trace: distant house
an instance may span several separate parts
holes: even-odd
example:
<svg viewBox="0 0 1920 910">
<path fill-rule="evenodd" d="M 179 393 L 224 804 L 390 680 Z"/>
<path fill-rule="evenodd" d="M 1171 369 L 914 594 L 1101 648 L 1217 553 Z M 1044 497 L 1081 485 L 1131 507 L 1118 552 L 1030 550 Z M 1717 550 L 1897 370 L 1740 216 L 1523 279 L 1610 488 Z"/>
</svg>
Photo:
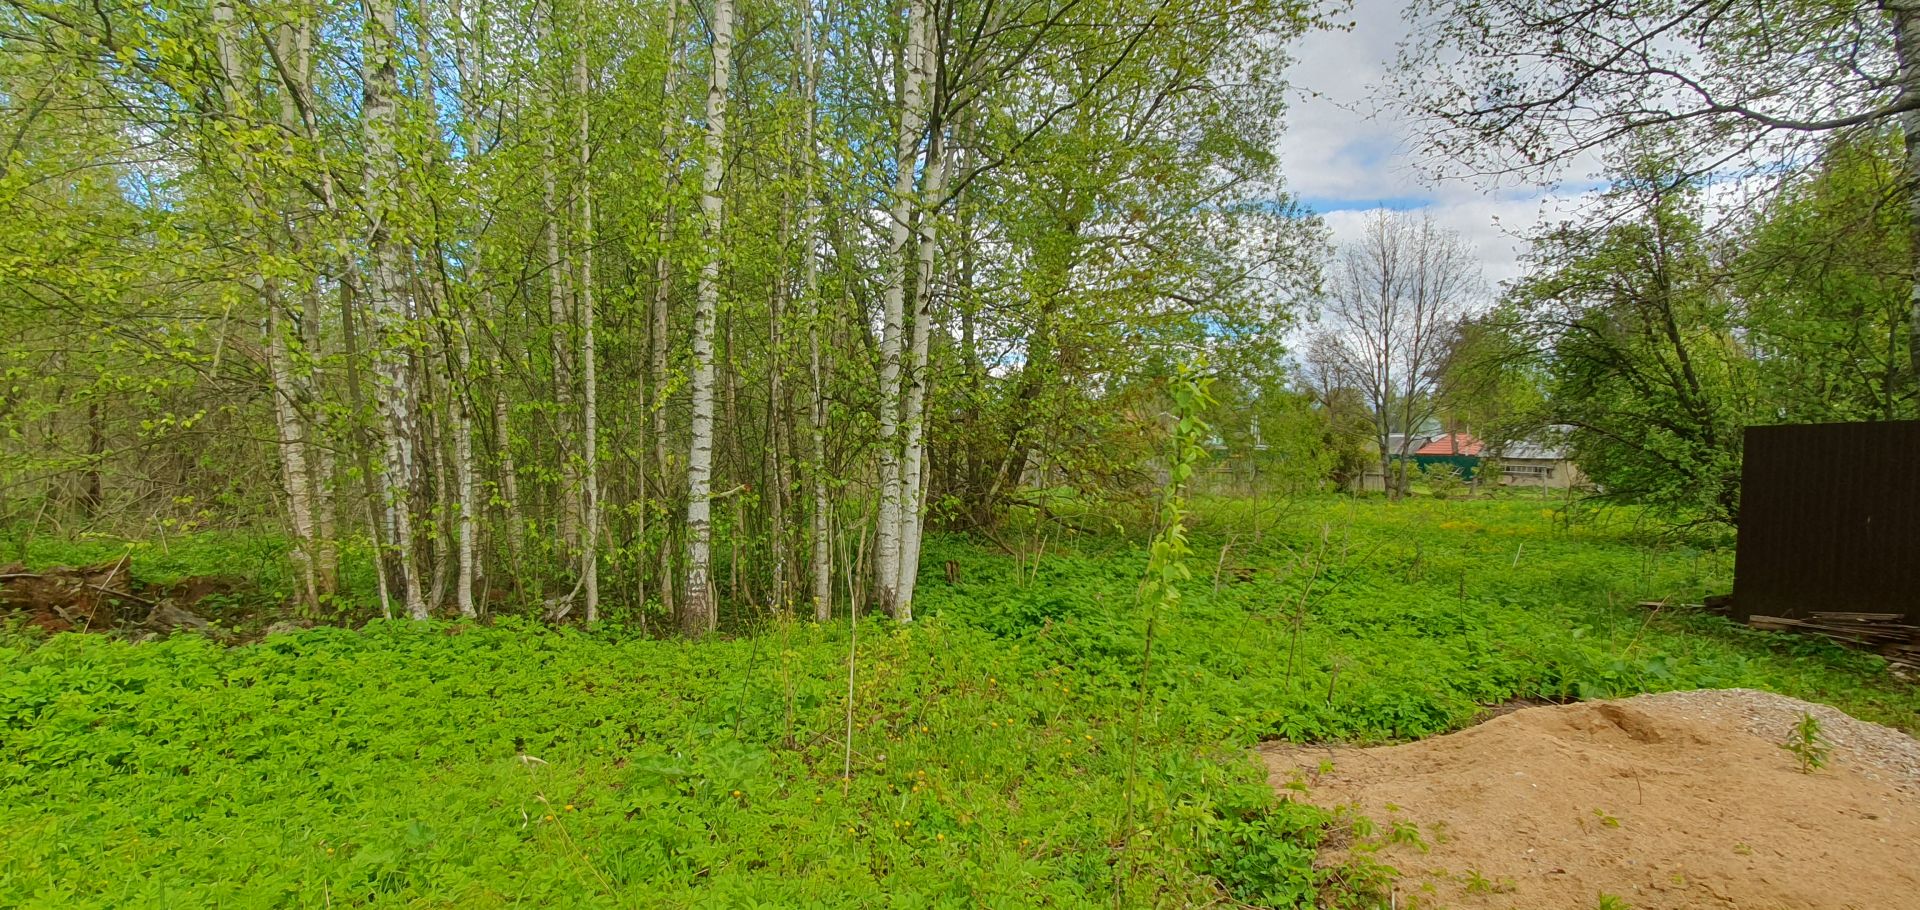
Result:
<svg viewBox="0 0 1920 910">
<path fill-rule="evenodd" d="M 1451 433 L 1436 437 L 1428 441 L 1413 453 L 1414 462 L 1419 468 L 1426 469 L 1435 466 L 1450 466 L 1457 470 L 1463 479 L 1471 479 L 1479 468 L 1486 446 L 1479 440 L 1467 433 Z"/>
<path fill-rule="evenodd" d="M 1570 459 L 1564 446 L 1533 441 L 1510 443 L 1501 450 L 1499 457 L 1501 473 L 1500 484 L 1510 486 L 1531 486 L 1546 489 L 1562 489 L 1583 486 L 1587 483 L 1586 477 Z"/>
</svg>

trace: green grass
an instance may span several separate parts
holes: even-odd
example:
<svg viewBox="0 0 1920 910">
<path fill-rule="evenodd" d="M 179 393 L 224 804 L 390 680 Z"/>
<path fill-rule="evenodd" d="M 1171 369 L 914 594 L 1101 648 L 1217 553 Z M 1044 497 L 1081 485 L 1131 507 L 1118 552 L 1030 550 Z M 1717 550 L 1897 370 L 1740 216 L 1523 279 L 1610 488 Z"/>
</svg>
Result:
<svg viewBox="0 0 1920 910">
<path fill-rule="evenodd" d="M 1298 906 L 1380 869 L 1313 870 L 1311 856 L 1328 818 L 1272 797 L 1248 748 L 1263 738 L 1398 740 L 1459 728 L 1484 706 L 1516 697 L 1594 697 L 1698 686 L 1756 686 L 1834 704 L 1857 715 L 1914 729 L 1920 695 L 1881 674 L 1878 659 L 1815 641 L 1751 632 L 1710 616 L 1637 608 L 1639 599 L 1690 601 L 1726 586 L 1731 557 L 1714 549 L 1635 543 L 1629 522 L 1565 529 L 1539 500 L 1383 503 L 1325 499 L 1281 507 L 1203 502 L 1188 596 L 1161 623 L 1142 739 L 1133 858 L 1116 862 L 1144 622 L 1133 601 L 1146 557 L 1135 542 L 1103 536 L 1003 535 L 1023 556 L 960 538 L 930 540 L 915 627 L 861 624 L 853 779 L 842 782 L 848 624 L 767 626 L 756 635 L 691 644 L 620 631 L 377 623 L 359 631 L 323 629 L 229 650 L 191 636 L 134 645 L 100 636 L 0 638 L 0 906 L 33 907 L 842 907 L 1112 906 L 1115 868 L 1139 869 L 1126 901 L 1133 906 L 1204 904 L 1226 894 L 1251 905 Z"/>
</svg>

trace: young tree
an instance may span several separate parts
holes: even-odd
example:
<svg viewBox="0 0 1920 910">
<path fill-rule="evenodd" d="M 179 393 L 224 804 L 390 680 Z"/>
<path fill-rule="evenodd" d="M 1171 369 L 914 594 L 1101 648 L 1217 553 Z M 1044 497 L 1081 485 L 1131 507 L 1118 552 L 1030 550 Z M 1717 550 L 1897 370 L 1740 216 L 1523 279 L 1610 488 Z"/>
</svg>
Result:
<svg viewBox="0 0 1920 910">
<path fill-rule="evenodd" d="M 897 611 L 903 560 L 902 545 L 903 515 L 914 506 L 907 502 L 900 443 L 902 368 L 910 259 L 908 254 L 916 203 L 916 174 L 925 124 L 927 0 L 909 0 L 907 38 L 900 52 L 902 72 L 888 221 L 888 243 L 883 264 L 883 323 L 880 343 L 879 436 L 880 499 L 877 528 L 874 589 L 879 607 L 904 622 L 911 619 L 910 610 L 903 615 Z"/>
</svg>

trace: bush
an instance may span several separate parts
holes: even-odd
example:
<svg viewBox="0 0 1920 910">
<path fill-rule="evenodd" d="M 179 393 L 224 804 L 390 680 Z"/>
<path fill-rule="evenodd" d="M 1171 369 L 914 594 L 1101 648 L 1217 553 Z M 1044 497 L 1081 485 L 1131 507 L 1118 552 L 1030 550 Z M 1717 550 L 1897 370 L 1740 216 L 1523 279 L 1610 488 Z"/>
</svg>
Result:
<svg viewBox="0 0 1920 910">
<path fill-rule="evenodd" d="M 1464 489 L 1465 485 L 1460 469 L 1452 465 L 1440 463 L 1435 463 L 1421 466 L 1420 475 L 1434 498 L 1444 500 L 1452 497 Z"/>
</svg>

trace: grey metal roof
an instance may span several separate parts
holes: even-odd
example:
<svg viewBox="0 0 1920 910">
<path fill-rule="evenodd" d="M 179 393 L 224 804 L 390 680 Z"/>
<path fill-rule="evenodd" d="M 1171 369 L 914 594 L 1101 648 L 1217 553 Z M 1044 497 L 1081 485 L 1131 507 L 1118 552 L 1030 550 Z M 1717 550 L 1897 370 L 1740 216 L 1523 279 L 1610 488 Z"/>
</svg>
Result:
<svg viewBox="0 0 1920 910">
<path fill-rule="evenodd" d="M 1568 456 L 1562 447 L 1527 441 L 1508 443 L 1503 449 L 1502 456 L 1509 459 L 1538 460 L 1564 460 Z"/>
</svg>

